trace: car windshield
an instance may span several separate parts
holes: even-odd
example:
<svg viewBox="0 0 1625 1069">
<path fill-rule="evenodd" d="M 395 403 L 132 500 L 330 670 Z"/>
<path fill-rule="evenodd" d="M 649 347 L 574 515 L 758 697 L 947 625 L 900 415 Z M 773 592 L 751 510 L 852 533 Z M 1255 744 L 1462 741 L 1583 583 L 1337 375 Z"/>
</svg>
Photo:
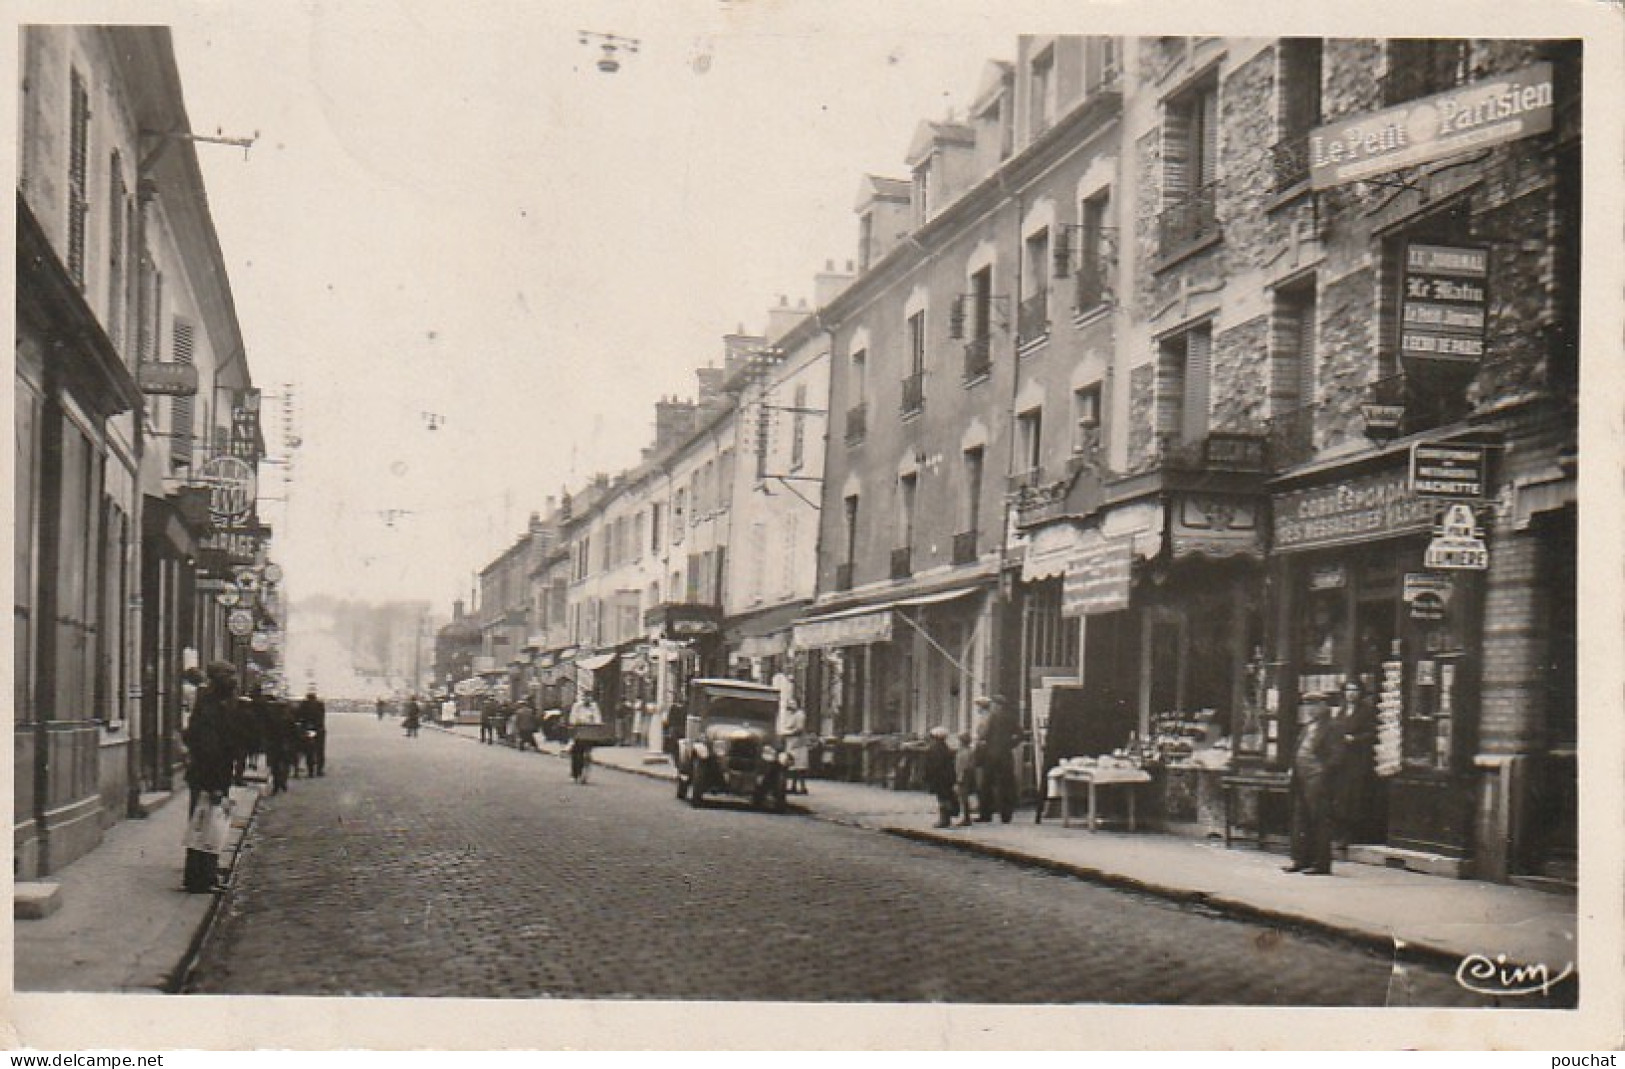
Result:
<svg viewBox="0 0 1625 1069">
<path fill-rule="evenodd" d="M 734 721 L 755 724 L 772 724 L 777 718 L 777 704 L 774 700 L 731 695 L 713 695 L 709 702 L 708 719 L 712 721 Z"/>
</svg>

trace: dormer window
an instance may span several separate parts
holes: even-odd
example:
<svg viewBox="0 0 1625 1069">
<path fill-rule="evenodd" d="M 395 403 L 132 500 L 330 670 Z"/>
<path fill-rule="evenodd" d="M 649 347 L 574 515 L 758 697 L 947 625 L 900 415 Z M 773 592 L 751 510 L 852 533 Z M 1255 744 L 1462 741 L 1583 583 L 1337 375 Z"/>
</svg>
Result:
<svg viewBox="0 0 1625 1069">
<path fill-rule="evenodd" d="M 1029 87 L 1029 133 L 1031 138 L 1036 138 L 1049 128 L 1053 121 L 1055 80 L 1054 75 L 1054 46 L 1049 46 L 1038 53 L 1031 61 Z"/>
</svg>

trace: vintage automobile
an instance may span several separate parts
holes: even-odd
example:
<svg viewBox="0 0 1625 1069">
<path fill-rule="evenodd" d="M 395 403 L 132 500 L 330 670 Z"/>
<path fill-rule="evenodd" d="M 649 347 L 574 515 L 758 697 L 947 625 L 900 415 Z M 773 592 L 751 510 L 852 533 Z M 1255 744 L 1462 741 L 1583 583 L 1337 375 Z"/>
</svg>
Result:
<svg viewBox="0 0 1625 1069">
<path fill-rule="evenodd" d="M 790 757 L 781 744 L 777 729 L 780 695 L 775 688 L 741 680 L 702 678 L 690 681 L 685 729 L 673 758 L 677 772 L 677 796 L 700 808 L 708 794 L 726 794 L 749 799 L 753 805 L 781 812 L 785 811 Z"/>
</svg>

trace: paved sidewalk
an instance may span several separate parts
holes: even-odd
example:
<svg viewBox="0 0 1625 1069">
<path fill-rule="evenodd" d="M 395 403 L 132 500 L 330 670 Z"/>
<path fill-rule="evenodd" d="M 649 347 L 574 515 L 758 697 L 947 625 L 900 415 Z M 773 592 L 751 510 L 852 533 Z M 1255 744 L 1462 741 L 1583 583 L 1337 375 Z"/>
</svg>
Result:
<svg viewBox="0 0 1625 1069">
<path fill-rule="evenodd" d="M 1036 824 L 1031 808 L 1019 813 L 1013 823 L 935 829 L 935 802 L 925 793 L 814 779 L 806 796 L 792 796 L 792 803 L 810 816 L 998 857 L 1224 911 L 1324 931 L 1390 949 L 1397 939 L 1414 954 L 1432 956 L 1453 965 L 1470 955 L 1549 965 L 1554 976 L 1579 958 L 1576 944 L 1577 902 L 1575 897 L 1471 880 L 1458 880 L 1357 863 L 1337 863 L 1332 877 L 1283 873 L 1284 857 L 1250 847 L 1227 849 L 1220 843 L 1154 832 L 1090 831 L 1077 824 L 1063 828 L 1058 817 Z M 676 776 L 666 758 L 639 748 L 605 747 L 594 751 L 600 765 L 668 780 Z"/>
<path fill-rule="evenodd" d="M 100 846 L 45 880 L 59 885 L 60 907 L 46 918 L 14 921 L 14 986 L 17 991 L 154 993 L 174 990 L 221 896 L 187 893 L 181 888 L 185 856 L 183 842 L 187 819 L 187 792 L 183 786 L 149 816 L 123 820 L 107 830 Z M 234 874 L 237 855 L 261 797 L 261 786 L 253 784 L 232 790 L 234 806 L 222 866 Z"/>
</svg>

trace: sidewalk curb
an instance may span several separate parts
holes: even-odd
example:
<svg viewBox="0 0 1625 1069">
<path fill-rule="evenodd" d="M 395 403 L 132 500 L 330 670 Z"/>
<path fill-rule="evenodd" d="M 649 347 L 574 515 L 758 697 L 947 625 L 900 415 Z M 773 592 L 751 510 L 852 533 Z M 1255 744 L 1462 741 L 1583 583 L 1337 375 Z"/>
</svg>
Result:
<svg viewBox="0 0 1625 1069">
<path fill-rule="evenodd" d="M 1241 899 L 1153 883 L 1117 873 L 1035 855 L 974 840 L 950 838 L 919 829 L 882 825 L 878 830 L 895 837 L 958 850 L 1111 887 L 1133 891 L 1185 905 L 1200 906 L 1228 916 L 1328 936 L 1393 954 L 1396 940 L 1393 935 L 1340 925 L 1260 906 Z M 1427 943 L 1403 940 L 1405 950 L 1432 963 L 1456 967 L 1461 963 L 1461 953 Z"/>
<path fill-rule="evenodd" d="M 238 839 L 226 880 L 226 891 L 211 895 L 211 901 L 203 921 L 193 935 L 184 954 L 167 976 L 159 990 L 165 994 L 184 994 L 192 980 L 195 970 L 204 950 L 213 936 L 226 903 L 237 891 L 239 874 L 266 796 L 262 791 L 257 798 Z"/>
</svg>

